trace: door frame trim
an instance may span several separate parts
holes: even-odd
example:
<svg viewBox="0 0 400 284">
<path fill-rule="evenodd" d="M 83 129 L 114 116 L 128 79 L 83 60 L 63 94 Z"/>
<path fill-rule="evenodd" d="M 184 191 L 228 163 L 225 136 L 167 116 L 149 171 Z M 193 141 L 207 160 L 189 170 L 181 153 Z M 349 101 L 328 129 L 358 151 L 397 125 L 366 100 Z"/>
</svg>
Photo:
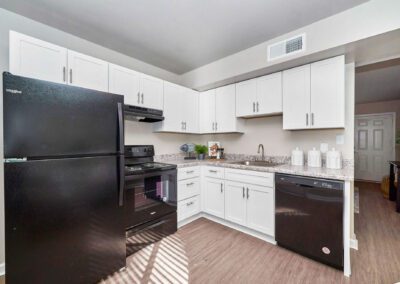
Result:
<svg viewBox="0 0 400 284">
<path fill-rule="evenodd" d="M 358 118 L 364 118 L 362 117 L 369 118 L 379 116 L 391 116 L 392 120 L 392 131 L 393 135 L 392 144 L 392 160 L 396 160 L 396 145 L 395 141 L 396 135 L 396 112 L 384 112 L 380 113 L 362 114 L 355 114 L 355 118 L 354 123 L 357 119 Z M 354 140 L 356 137 L 356 131 L 354 131 L 354 136 Z M 354 126 L 354 130 L 357 128 L 356 123 L 355 123 Z M 355 154 L 355 148 L 354 150 L 354 156 Z"/>
</svg>

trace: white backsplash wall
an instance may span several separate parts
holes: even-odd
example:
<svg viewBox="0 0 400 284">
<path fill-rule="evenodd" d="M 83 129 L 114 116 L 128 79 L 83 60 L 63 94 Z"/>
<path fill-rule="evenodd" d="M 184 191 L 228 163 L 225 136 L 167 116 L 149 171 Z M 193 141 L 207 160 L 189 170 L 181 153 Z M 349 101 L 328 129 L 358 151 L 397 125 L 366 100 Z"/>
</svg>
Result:
<svg viewBox="0 0 400 284">
<path fill-rule="evenodd" d="M 344 145 L 336 145 L 336 135 L 343 135 L 345 131 L 343 129 L 325 130 L 313 130 L 287 131 L 282 129 L 282 116 L 275 116 L 271 117 L 267 117 L 247 119 L 245 127 L 245 134 L 228 134 L 206 135 L 202 136 L 202 143 L 206 144 L 209 141 L 219 141 L 224 149 L 226 153 L 232 153 L 256 155 L 259 143 L 264 144 L 265 156 L 291 156 L 291 150 L 298 146 L 306 153 L 315 146 L 318 150 L 321 143 L 329 143 L 329 148 L 334 147 L 342 152 L 345 158 L 349 158 L 347 140 Z"/>
<path fill-rule="evenodd" d="M 155 155 L 171 154 L 180 153 L 179 146 L 186 143 L 197 143 L 201 142 L 201 136 L 197 135 L 184 134 L 164 133 L 153 133 L 153 126 L 151 123 L 137 122 L 133 121 L 125 120 L 125 145 L 134 145 L 149 144 L 153 144 L 155 148 Z"/>
</svg>

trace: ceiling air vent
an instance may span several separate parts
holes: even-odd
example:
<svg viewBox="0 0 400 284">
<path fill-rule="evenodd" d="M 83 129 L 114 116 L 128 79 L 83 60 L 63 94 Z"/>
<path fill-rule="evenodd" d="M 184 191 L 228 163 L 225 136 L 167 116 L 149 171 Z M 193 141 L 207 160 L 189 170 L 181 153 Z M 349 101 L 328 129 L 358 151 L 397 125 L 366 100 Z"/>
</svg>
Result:
<svg viewBox="0 0 400 284">
<path fill-rule="evenodd" d="M 305 51 L 305 34 L 302 34 L 273 44 L 268 46 L 268 61 L 270 61 L 294 54 L 304 51 Z"/>
</svg>

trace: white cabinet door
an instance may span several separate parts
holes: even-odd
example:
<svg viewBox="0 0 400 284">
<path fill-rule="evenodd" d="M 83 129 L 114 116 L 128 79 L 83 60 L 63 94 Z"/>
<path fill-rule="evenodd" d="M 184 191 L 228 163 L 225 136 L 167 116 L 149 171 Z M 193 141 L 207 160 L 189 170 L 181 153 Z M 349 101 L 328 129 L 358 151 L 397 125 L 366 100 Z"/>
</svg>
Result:
<svg viewBox="0 0 400 284">
<path fill-rule="evenodd" d="M 257 99 L 257 79 L 250 80 L 244 81 L 236 84 L 236 116 L 239 117 L 254 116 L 256 110 L 255 106 Z"/>
<path fill-rule="evenodd" d="M 203 190 L 204 194 L 204 208 L 205 212 L 220 218 L 224 218 L 224 185 L 223 180 L 214 179 L 210 178 L 205 178 L 203 186 L 204 186 Z"/>
<path fill-rule="evenodd" d="M 140 102 L 140 73 L 114 64 L 109 64 L 109 92 L 117 94 L 124 95 L 124 103 L 128 105 L 134 105 L 138 106 Z"/>
<path fill-rule="evenodd" d="M 9 60 L 10 68 L 9 70 L 12 74 L 27 77 L 59 83 L 66 83 L 67 77 L 67 49 L 56 45 L 14 32 L 10 30 L 10 55 Z"/>
<path fill-rule="evenodd" d="M 200 129 L 201 133 L 210 133 L 215 132 L 215 113 L 216 109 L 215 98 L 215 89 L 213 89 L 199 94 L 200 112 Z"/>
<path fill-rule="evenodd" d="M 310 65 L 305 65 L 303 66 L 283 71 L 283 129 L 288 130 L 310 128 Z"/>
<path fill-rule="evenodd" d="M 247 211 L 247 226 L 250 228 L 269 235 L 274 236 L 274 200 L 273 189 L 271 188 L 253 185 L 246 185 Z"/>
<path fill-rule="evenodd" d="M 183 87 L 168 82 L 164 82 L 164 114 L 165 119 L 161 122 L 163 131 L 180 132 L 184 132 L 184 114 L 182 110 L 183 102 L 182 103 L 183 95 Z"/>
<path fill-rule="evenodd" d="M 257 95 L 256 106 L 255 110 L 257 115 L 268 115 L 273 114 L 282 113 L 282 72 L 278 72 L 273 74 L 257 78 Z"/>
<path fill-rule="evenodd" d="M 182 112 L 182 107 L 183 105 L 183 110 L 184 118 L 183 116 L 184 126 L 185 132 L 192 133 L 199 133 L 199 96 L 198 92 L 190 89 L 184 88 L 182 99 L 182 102 L 178 102 L 178 110 L 175 111 L 179 113 Z"/>
<path fill-rule="evenodd" d="M 244 184 L 235 182 L 225 182 L 225 219 L 241 225 L 246 225 L 246 198 L 245 191 L 246 189 Z"/>
<path fill-rule="evenodd" d="M 142 74 L 140 83 L 141 91 L 141 106 L 148 108 L 158 109 L 163 110 L 163 81 L 157 78 Z"/>
<path fill-rule="evenodd" d="M 310 123 L 312 128 L 340 128 L 345 126 L 345 61 L 344 56 L 339 56 L 311 64 L 311 119 Z"/>
<path fill-rule="evenodd" d="M 225 86 L 216 89 L 216 100 L 215 110 L 216 116 L 215 131 L 219 133 L 228 132 L 236 132 L 237 128 L 236 107 L 235 98 L 235 84 Z"/>
<path fill-rule="evenodd" d="M 68 61 L 69 77 L 68 84 L 72 85 L 101 91 L 108 92 L 108 62 L 89 56 L 69 50 L 68 51 Z"/>
</svg>

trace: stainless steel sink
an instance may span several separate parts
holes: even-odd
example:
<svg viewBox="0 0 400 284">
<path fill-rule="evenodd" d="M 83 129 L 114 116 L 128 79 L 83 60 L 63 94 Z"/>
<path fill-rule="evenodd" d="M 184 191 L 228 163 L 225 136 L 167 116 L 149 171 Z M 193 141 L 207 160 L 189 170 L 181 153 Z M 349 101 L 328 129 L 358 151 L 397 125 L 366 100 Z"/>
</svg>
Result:
<svg viewBox="0 0 400 284">
<path fill-rule="evenodd" d="M 274 167 L 280 165 L 281 165 L 281 163 L 277 163 L 266 161 L 237 161 L 235 162 L 231 162 L 231 164 L 241 165 L 252 166 L 270 167 Z"/>
</svg>

